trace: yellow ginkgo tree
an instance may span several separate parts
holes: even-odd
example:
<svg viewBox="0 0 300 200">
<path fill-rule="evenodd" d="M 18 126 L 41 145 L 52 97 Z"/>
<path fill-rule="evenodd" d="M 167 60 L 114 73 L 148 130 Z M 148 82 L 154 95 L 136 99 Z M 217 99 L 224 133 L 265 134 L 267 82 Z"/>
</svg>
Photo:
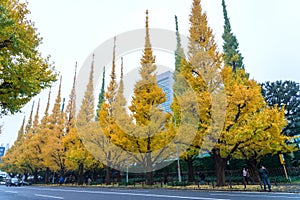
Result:
<svg viewBox="0 0 300 200">
<path fill-rule="evenodd" d="M 247 160 L 251 157 L 258 160 L 263 156 L 270 153 L 275 153 L 279 151 L 288 149 L 285 143 L 287 137 L 281 135 L 281 131 L 286 124 L 286 120 L 284 118 L 284 111 L 275 107 L 271 108 L 267 106 L 261 93 L 261 87 L 257 82 L 248 78 L 243 69 L 237 69 L 234 73 L 230 67 L 224 67 L 222 71 L 222 75 L 225 87 L 227 102 L 226 117 L 224 126 L 216 144 L 212 151 L 212 155 L 216 164 L 217 184 L 220 185 L 225 185 L 225 175 L 224 170 L 227 162 L 232 158 L 241 158 L 242 154 Z"/>
</svg>

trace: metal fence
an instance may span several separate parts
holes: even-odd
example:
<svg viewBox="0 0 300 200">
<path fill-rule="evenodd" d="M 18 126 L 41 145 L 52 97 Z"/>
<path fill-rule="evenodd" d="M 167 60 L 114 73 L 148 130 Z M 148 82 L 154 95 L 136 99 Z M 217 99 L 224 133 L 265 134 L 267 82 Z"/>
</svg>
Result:
<svg viewBox="0 0 300 200">
<path fill-rule="evenodd" d="M 180 185 L 178 186 L 206 184 L 210 185 L 215 186 L 216 182 L 216 176 L 214 170 L 210 170 L 208 171 L 202 171 L 205 175 L 204 181 L 200 184 L 200 178 L 197 172 L 194 173 L 194 181 L 190 182 L 188 179 L 188 172 L 182 172 L 181 175 L 182 180 L 180 183 L 178 180 L 178 176 L 177 172 L 153 172 L 153 184 L 159 186 L 163 186 L 167 185 L 174 186 Z M 283 182 L 300 181 L 300 167 L 288 167 L 287 169 L 288 179 L 287 179 L 283 168 L 272 168 L 268 169 L 271 181 L 275 184 Z M 146 185 L 146 174 L 128 174 L 128 182 L 126 182 L 126 174 L 124 173 L 119 174 L 119 175 L 112 177 L 112 184 L 137 186 L 139 185 L 143 186 Z M 242 170 L 225 170 L 225 174 L 226 184 L 230 185 L 234 185 L 243 184 Z M 259 180 L 258 180 L 251 174 L 250 184 L 259 184 Z M 104 184 L 102 181 L 100 184 Z M 94 182 L 97 183 L 97 181 Z"/>
</svg>

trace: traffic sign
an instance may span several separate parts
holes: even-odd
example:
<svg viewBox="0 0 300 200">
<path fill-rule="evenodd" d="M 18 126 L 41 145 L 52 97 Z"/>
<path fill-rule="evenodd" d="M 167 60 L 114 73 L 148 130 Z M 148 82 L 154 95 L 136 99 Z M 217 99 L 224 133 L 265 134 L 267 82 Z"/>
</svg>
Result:
<svg viewBox="0 0 300 200">
<path fill-rule="evenodd" d="M 5 147 L 0 147 L 0 157 L 4 155 L 5 151 Z"/>
<path fill-rule="evenodd" d="M 285 159 L 283 154 L 279 154 L 280 163 L 283 165 L 285 164 Z"/>
</svg>

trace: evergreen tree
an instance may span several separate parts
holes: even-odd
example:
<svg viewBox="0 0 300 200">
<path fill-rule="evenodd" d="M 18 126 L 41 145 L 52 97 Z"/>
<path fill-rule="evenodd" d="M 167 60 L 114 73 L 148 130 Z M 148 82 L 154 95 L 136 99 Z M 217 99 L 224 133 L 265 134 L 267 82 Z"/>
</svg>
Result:
<svg viewBox="0 0 300 200">
<path fill-rule="evenodd" d="M 232 32 L 230 22 L 228 17 L 227 12 L 225 1 L 226 0 L 222 0 L 223 11 L 224 19 L 224 32 L 222 36 L 222 37 L 224 41 L 223 46 L 223 52 L 224 50 L 223 58 L 226 66 L 231 66 L 233 69 L 234 72 L 236 69 L 244 69 L 243 58 L 240 52 L 239 51 L 239 44 L 236 37 Z"/>
<path fill-rule="evenodd" d="M 104 95 L 105 93 L 105 67 L 103 67 L 102 82 L 101 90 L 99 94 L 97 107 L 96 116 L 96 121 L 100 120 L 99 119 L 99 115 L 98 113 L 101 109 L 101 106 L 103 102 L 105 99 Z"/>
<path fill-rule="evenodd" d="M 292 136 L 300 133 L 300 84 L 293 81 L 279 81 L 271 82 L 267 82 L 262 84 L 262 93 L 264 97 L 266 102 L 271 106 L 277 105 L 280 109 L 285 109 L 285 116 L 288 122 L 287 126 L 284 127 L 282 131 L 283 135 Z"/>
<path fill-rule="evenodd" d="M 178 23 L 177 16 L 175 16 L 175 25 L 176 31 L 177 47 L 175 53 L 175 69 L 173 77 L 174 78 L 173 91 L 173 100 L 171 105 L 172 113 L 173 111 L 173 116 L 177 123 L 180 124 L 180 116 L 181 114 L 180 109 L 181 111 L 180 106 L 177 97 L 178 96 L 182 95 L 183 91 L 182 87 L 184 86 L 183 81 L 180 72 L 182 65 L 182 61 L 185 60 L 185 55 L 183 49 L 181 45 L 181 41 L 179 32 L 178 27 Z"/>
<path fill-rule="evenodd" d="M 178 20 L 176 14 L 175 16 L 175 20 L 176 34 L 177 46 L 175 52 L 175 69 L 174 78 L 176 81 L 176 76 L 180 71 L 182 60 L 183 59 L 185 59 L 185 56 L 184 51 L 181 45 L 181 41 L 178 25 Z"/>
</svg>

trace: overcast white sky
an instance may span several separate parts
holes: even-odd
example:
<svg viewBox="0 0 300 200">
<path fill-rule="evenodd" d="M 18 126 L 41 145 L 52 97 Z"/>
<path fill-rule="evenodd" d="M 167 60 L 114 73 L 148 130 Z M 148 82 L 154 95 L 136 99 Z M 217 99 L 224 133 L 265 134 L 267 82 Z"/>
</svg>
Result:
<svg viewBox="0 0 300 200">
<path fill-rule="evenodd" d="M 73 76 L 74 64 L 78 60 L 78 67 L 82 66 L 86 59 L 100 44 L 118 34 L 136 29 L 144 28 L 145 10 L 149 8 L 150 28 L 159 28 L 174 31 L 174 15 L 178 15 L 180 33 L 188 36 L 190 9 L 191 11 L 192 0 L 114 0 L 107 1 L 101 0 L 28 0 L 31 13 L 30 17 L 43 38 L 43 43 L 39 49 L 45 56 L 49 54 L 63 77 L 63 92 L 62 96 L 68 98 Z M 250 76 L 259 82 L 282 80 L 293 80 L 300 83 L 299 53 L 300 39 L 300 14 L 298 10 L 300 6 L 300 0 L 226 0 L 227 9 L 233 32 L 237 37 L 244 60 L 245 67 Z M 207 12 L 209 24 L 213 30 L 220 50 L 222 50 L 223 16 L 221 0 L 202 0 L 202 8 Z M 0 121 L 4 125 L 3 132 L 0 136 L 0 145 L 8 143 L 12 144 L 16 137 L 24 116 L 28 117 L 31 103 L 23 109 L 23 113 L 13 116 L 3 117 Z M 49 91 L 44 91 L 36 100 L 41 97 L 41 104 L 40 116 L 43 115 L 46 100 L 45 95 Z M 53 102 L 56 95 L 56 90 L 52 96 Z"/>
</svg>

